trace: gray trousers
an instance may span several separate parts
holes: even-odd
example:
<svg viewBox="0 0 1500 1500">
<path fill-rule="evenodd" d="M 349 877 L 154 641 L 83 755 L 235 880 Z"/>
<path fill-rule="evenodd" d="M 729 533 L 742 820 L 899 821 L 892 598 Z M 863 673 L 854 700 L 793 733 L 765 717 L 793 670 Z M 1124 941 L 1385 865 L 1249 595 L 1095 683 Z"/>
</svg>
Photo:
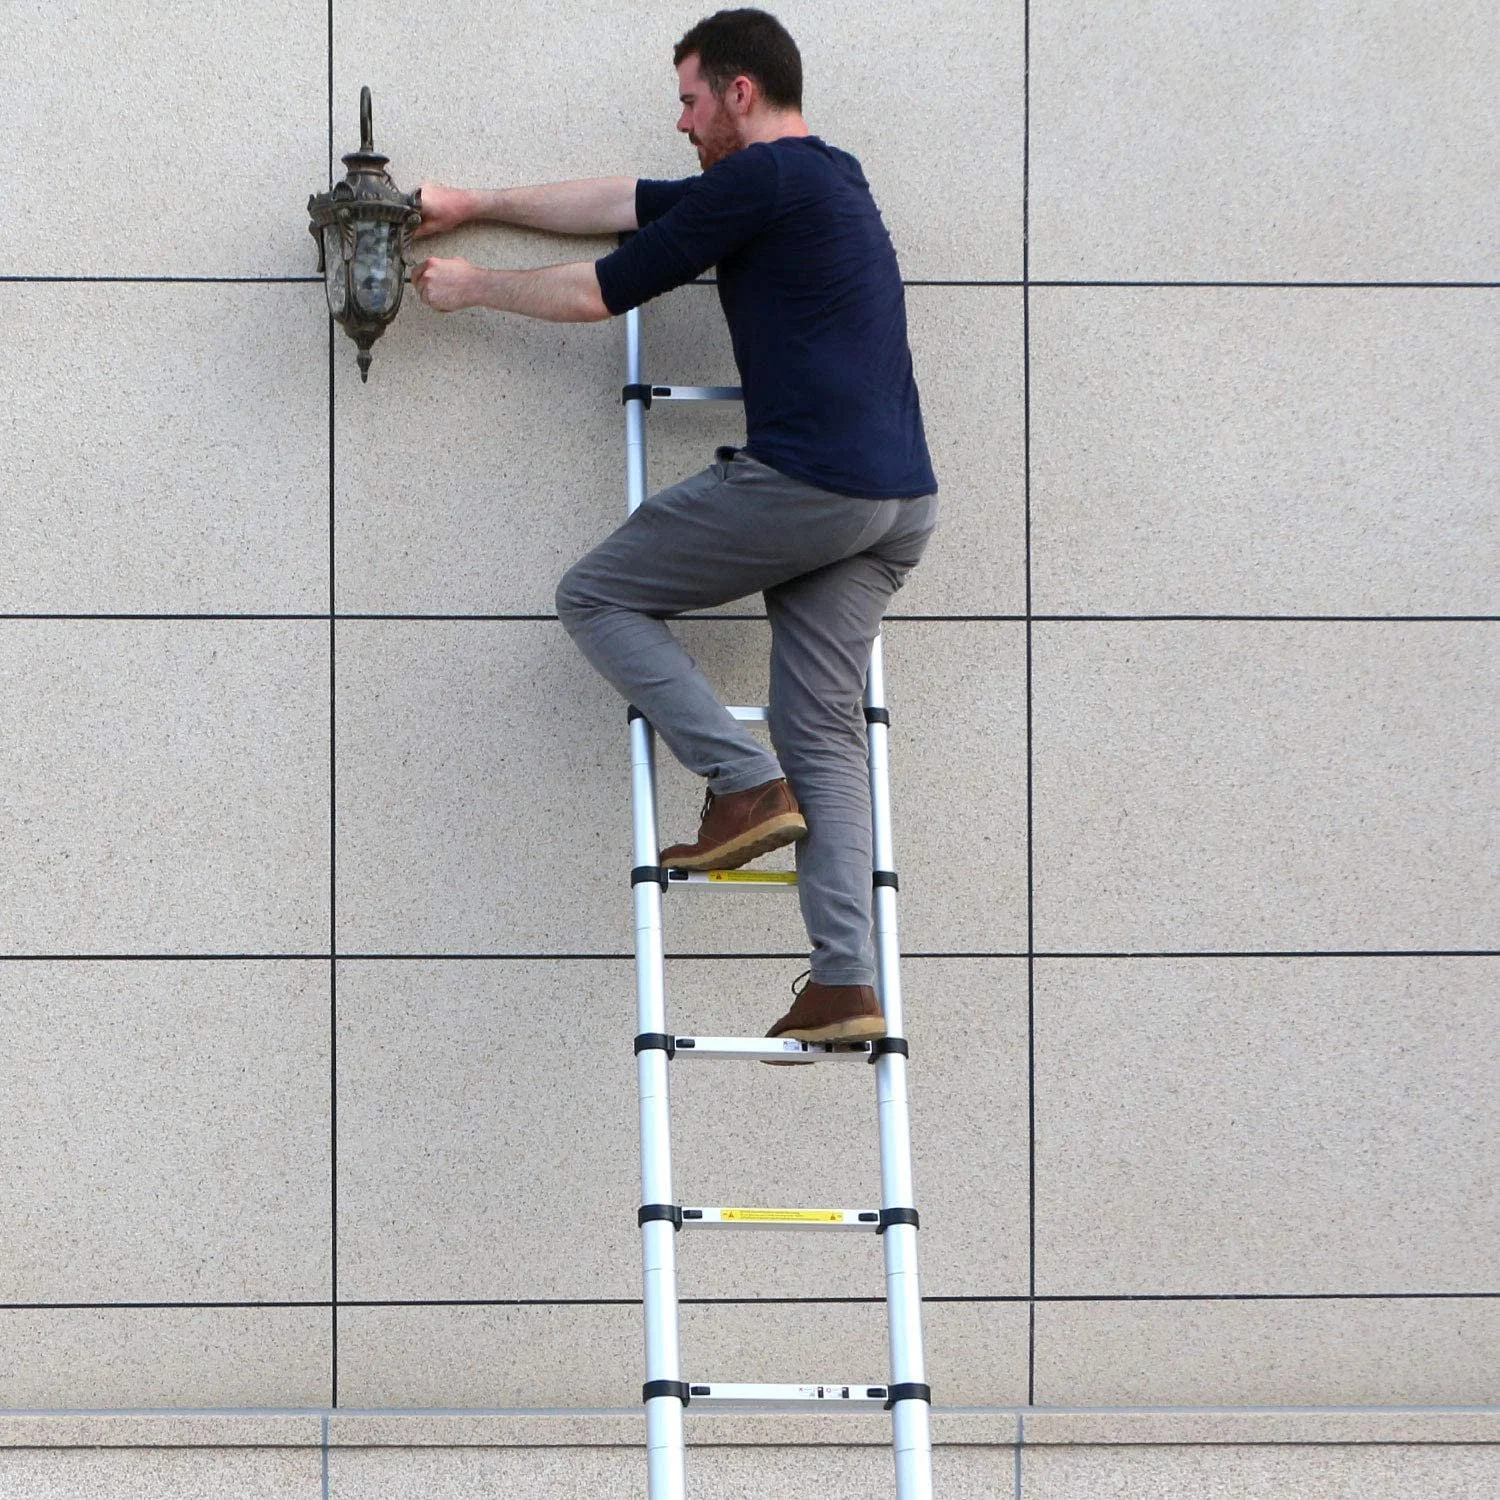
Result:
<svg viewBox="0 0 1500 1500">
<path fill-rule="evenodd" d="M 560 621 L 591 664 L 643 713 L 677 759 L 724 795 L 786 775 L 808 820 L 809 834 L 797 847 L 798 896 L 810 939 L 812 976 L 824 984 L 874 984 L 875 968 L 871 926 L 871 816 L 862 697 L 870 650 L 888 601 L 920 558 L 936 520 L 937 496 L 879 501 L 841 496 L 783 475 L 741 452 L 646 500 L 618 530 L 571 568 L 556 588 Z M 775 755 L 729 714 L 697 666 L 663 622 L 664 618 L 726 602 L 763 591 L 771 632 L 769 723 Z"/>
</svg>

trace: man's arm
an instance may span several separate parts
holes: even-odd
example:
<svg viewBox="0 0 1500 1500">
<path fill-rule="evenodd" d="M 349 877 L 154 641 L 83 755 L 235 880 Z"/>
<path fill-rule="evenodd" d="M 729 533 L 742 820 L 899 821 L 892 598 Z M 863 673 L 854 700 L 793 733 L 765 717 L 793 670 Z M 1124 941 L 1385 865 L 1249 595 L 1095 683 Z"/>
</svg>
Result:
<svg viewBox="0 0 1500 1500">
<path fill-rule="evenodd" d="M 466 223 L 501 223 L 560 233 L 590 235 L 638 229 L 635 196 L 635 177 L 609 177 L 497 190 L 466 190 L 425 182 L 420 188 L 422 219 L 415 238 L 450 231 Z"/>
<path fill-rule="evenodd" d="M 555 322 L 591 322 L 607 320 L 611 315 L 602 298 L 594 262 L 582 262 L 523 270 L 486 269 L 459 258 L 444 259 L 430 258 L 413 270 L 412 283 L 424 303 L 441 312 L 481 306 Z"/>
</svg>

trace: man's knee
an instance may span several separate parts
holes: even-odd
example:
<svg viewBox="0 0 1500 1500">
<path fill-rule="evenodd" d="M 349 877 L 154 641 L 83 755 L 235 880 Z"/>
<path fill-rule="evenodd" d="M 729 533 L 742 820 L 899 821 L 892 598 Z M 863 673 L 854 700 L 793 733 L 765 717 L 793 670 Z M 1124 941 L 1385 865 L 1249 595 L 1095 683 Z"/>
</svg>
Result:
<svg viewBox="0 0 1500 1500">
<path fill-rule="evenodd" d="M 555 588 L 554 601 L 557 614 L 564 627 L 569 629 L 591 605 L 598 602 L 589 588 L 581 560 L 566 571 Z"/>
<path fill-rule="evenodd" d="M 862 758 L 865 747 L 865 724 L 861 704 L 811 700 L 791 707 L 773 702 L 768 715 L 768 724 L 773 744 L 784 764 L 812 767 L 832 761 L 844 761 L 852 754 Z"/>
</svg>

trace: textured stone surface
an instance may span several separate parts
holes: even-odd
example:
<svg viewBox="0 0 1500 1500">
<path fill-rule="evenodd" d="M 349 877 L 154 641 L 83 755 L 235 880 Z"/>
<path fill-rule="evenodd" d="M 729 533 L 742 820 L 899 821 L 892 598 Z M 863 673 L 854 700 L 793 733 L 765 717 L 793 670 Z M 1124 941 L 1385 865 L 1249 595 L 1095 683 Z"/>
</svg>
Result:
<svg viewBox="0 0 1500 1500">
<path fill-rule="evenodd" d="M 148 2 L 105 10 L 31 3 L 12 13 L 15 41 L 0 62 L 0 135 L 11 144 L 0 167 L 0 195 L 10 208 L 0 274 L 261 276 L 315 273 L 315 249 L 306 227 L 305 198 L 328 182 L 326 8 L 309 0 L 274 0 L 229 15 L 213 5 L 182 6 Z"/>
<path fill-rule="evenodd" d="M 312 622 L 141 622 L 0 620 L 0 719 L 8 726 L 0 751 L 0 844 L 7 852 L 0 917 L 0 950 L 12 953 L 241 953 L 323 951 L 328 941 L 328 627 Z"/>
<path fill-rule="evenodd" d="M 327 323 L 320 291 L 302 286 L 10 284 L 0 286 L 0 303 L 8 333 L 8 358 L 0 379 L 0 443 L 7 455 L 0 520 L 0 608 L 7 612 L 305 612 L 327 609 Z"/>
<path fill-rule="evenodd" d="M 485 963 L 341 963 L 339 976 L 340 1294 L 351 1299 L 601 1297 L 639 1296 L 635 1078 L 630 1046 L 635 1030 L 633 967 L 629 962 L 495 962 Z"/>
<path fill-rule="evenodd" d="M 133 1410 L 28 1414 L 0 1413 L 0 1448 L 166 1448 L 322 1447 L 323 1421 L 315 1411 L 283 1412 Z"/>
<path fill-rule="evenodd" d="M 1500 1405 L 1500 1307 L 1491 1299 L 1388 1299 L 1384 1300 L 1043 1303 L 1037 1307 L 1036 1398 L 1041 1405 L 1122 1406 L 1391 1406 Z M 1074 1440 L 1109 1441 L 1108 1437 L 1079 1435 Z"/>
<path fill-rule="evenodd" d="M 637 1408 L 642 1377 L 641 1307 L 579 1303 L 519 1306 L 344 1307 L 339 1313 L 340 1404 L 345 1407 Z M 889 1364 L 884 1304 L 879 1302 L 685 1303 L 681 1309 L 682 1365 L 688 1379 L 717 1381 L 887 1380 Z M 1024 1307 L 1009 1303 L 932 1303 L 923 1312 L 929 1382 L 947 1405 L 988 1406 L 1024 1399 L 1027 1319 Z"/>
<path fill-rule="evenodd" d="M 1493 292 L 1157 289 L 1039 289 L 1032 295 L 1032 561 L 1036 608 L 1043 613 L 1493 614 L 1500 602 L 1500 442 L 1490 415 L 1500 404 L 1500 296 Z"/>
<path fill-rule="evenodd" d="M 1037 1290 L 1063 1294 L 1492 1292 L 1500 1227 L 1500 1111 L 1494 1087 L 1500 1060 L 1492 1025 L 1496 959 L 1368 959 L 1042 962 L 1036 976 Z M 1405 1381 L 1455 1381 L 1469 1394 L 1430 1397 L 1443 1402 L 1489 1400 L 1469 1387 L 1485 1354 L 1464 1357 L 1440 1335 L 1398 1334 L 1397 1311 L 1306 1309 L 1329 1334 L 1316 1352 L 1295 1356 L 1284 1398 L 1256 1382 L 1278 1379 L 1249 1349 L 1239 1361 L 1247 1404 L 1341 1402 L 1365 1343 L 1399 1342 L 1387 1404 L 1417 1403 Z M 1110 1395 L 1116 1377 L 1106 1376 L 1094 1403 L 1178 1404 L 1163 1394 Z M 1197 1312 L 1196 1317 L 1251 1319 L 1243 1336 L 1254 1343 L 1255 1318 L 1295 1316 L 1294 1312 Z M 1303 1358 L 1328 1359 L 1326 1396 L 1315 1396 L 1315 1374 L 1295 1372 Z M 1462 1316 L 1456 1309 L 1427 1311 L 1420 1325 Z M 1468 1319 L 1478 1338 L 1489 1310 L 1475 1308 Z M 1205 1404 L 1209 1396 L 1183 1365 L 1182 1376 Z M 1145 1378 L 1171 1384 L 1170 1361 Z M 1081 1403 L 1071 1380 L 1055 1399 Z M 1179 1315 L 1156 1306 L 1165 1331 Z M 1205 1338 L 1230 1340 L 1234 1322 Z"/>
<path fill-rule="evenodd" d="M 1486 948 L 1496 942 L 1493 742 L 1497 688 L 1494 624 L 1064 623 L 1036 627 L 1033 680 L 1036 942 L 1044 952 Z"/>
<path fill-rule="evenodd" d="M 331 1319 L 327 1308 L 166 1308 L 49 1307 L 0 1310 L 0 1408 L 13 1411 L 166 1408 L 227 1408 L 321 1406 L 331 1400 Z M 221 1433 L 196 1437 L 214 1444 L 234 1441 Z M 60 1447 L 76 1441 L 75 1435 L 58 1435 Z M 0 1433 L 0 1448 L 12 1441 L 9 1433 Z M 93 1441 L 109 1441 L 109 1434 L 95 1434 Z"/>
<path fill-rule="evenodd" d="M 621 704 L 553 623 L 346 622 L 339 626 L 339 916 L 341 952 L 629 953 L 628 744 Z M 903 880 L 901 933 L 915 951 L 1014 951 L 1024 947 L 1023 683 L 1020 627 L 896 622 L 888 637 L 888 691 L 897 725 L 892 740 L 896 851 Z M 667 898 L 669 953 L 805 953 L 801 920 L 787 894 L 690 889 Z M 729 702 L 764 702 L 767 640 L 759 623 L 684 623 L 681 636 Z M 702 785 L 661 754 L 660 802 L 663 837 L 695 828 Z M 970 863 L 953 863 L 956 846 Z"/>
<path fill-rule="evenodd" d="M 1043 1409 L 1014 1414 L 1027 1445 L 1064 1445 L 1377 1444 L 1438 1444 L 1495 1443 L 1500 1432 L 1500 1407 L 1332 1407 L 1266 1408 L 1215 1406 L 1209 1407 Z M 998 1441 L 1002 1415 L 973 1418 L 934 1413 L 935 1441 Z M 964 1434 L 971 1422 L 977 1431 L 973 1438 Z"/>
<path fill-rule="evenodd" d="M 639 1405 L 616 1409 L 350 1409 L 277 1411 L 0 1413 L 0 1448 L 321 1447 L 350 1449 L 639 1448 L 644 1444 L 644 1412 Z M 1014 1449 L 1019 1438 L 1029 1445 L 1356 1444 L 1493 1444 L 1500 1429 L 1500 1407 L 1346 1408 L 953 1408 L 933 1406 L 932 1436 L 939 1473 L 950 1471 L 956 1449 Z M 685 1436 L 689 1447 L 714 1446 L 888 1448 L 891 1441 L 890 1419 L 884 1412 L 710 1412 L 699 1402 L 689 1408 Z"/>
<path fill-rule="evenodd" d="M 1188 1494 L 1203 1500 L 1259 1500 L 1271 1494 L 1282 1500 L 1392 1500 L 1418 1493 L 1433 1500 L 1471 1500 L 1494 1491 L 1500 1480 L 1500 1446 L 1284 1446 L 1262 1446 L 1026 1448 L 1022 1455 L 1021 1500 L 1175 1500 Z"/>
<path fill-rule="evenodd" d="M 553 1305 L 529 1306 L 343 1307 L 339 1314 L 339 1376 L 341 1405 L 350 1408 L 494 1407 L 515 1408 L 639 1408 L 642 1360 L 641 1310 L 637 1305 Z"/>
<path fill-rule="evenodd" d="M 181 1500 L 317 1500 L 323 1493 L 319 1452 L 307 1449 L 186 1449 L 166 1450 L 73 1449 L 69 1450 L 0 1449 L 0 1493 L 28 1500 Z"/>
<path fill-rule="evenodd" d="M 646 1475 L 644 1453 L 624 1448 L 558 1450 L 475 1449 L 396 1452 L 387 1449 L 338 1451 L 330 1455 L 334 1494 L 354 1500 L 415 1492 L 441 1500 L 504 1494 L 528 1500 L 586 1494 L 645 1495 Z M 787 1446 L 782 1448 L 725 1446 L 689 1449 L 687 1479 L 690 1493 L 724 1500 L 757 1500 L 766 1494 L 859 1497 L 892 1489 L 891 1454 L 879 1448 L 840 1449 Z M 1013 1461 L 1010 1450 L 957 1449 L 935 1456 L 934 1467 L 945 1497 L 989 1496 L 996 1478 L 1009 1479 Z"/>
<path fill-rule="evenodd" d="M 0 1054 L 0 1088 L 15 1128 L 0 1135 L 0 1302 L 303 1299 L 326 1295 L 329 1284 L 328 973 L 319 963 L 147 963 L 0 963 L 0 1007 L 7 1019 L 8 1046 Z"/>
<path fill-rule="evenodd" d="M 1402 6 L 1323 0 L 1311 5 L 1226 9 L 1196 0 L 1132 0 L 1082 17 L 1067 6 L 1039 6 L 1030 17 L 1030 274 L 1041 277 L 1323 280 L 1495 278 L 1500 219 L 1485 152 L 1500 126 L 1492 80 L 1500 63 L 1500 45 L 1484 0 L 1451 0 L 1423 12 L 1419 25 Z"/>
</svg>

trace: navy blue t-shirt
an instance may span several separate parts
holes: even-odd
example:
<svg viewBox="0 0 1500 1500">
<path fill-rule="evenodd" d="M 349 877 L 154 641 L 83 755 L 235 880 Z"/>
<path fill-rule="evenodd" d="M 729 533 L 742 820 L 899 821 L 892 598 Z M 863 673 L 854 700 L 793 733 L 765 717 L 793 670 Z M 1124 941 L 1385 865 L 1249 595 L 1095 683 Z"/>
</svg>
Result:
<svg viewBox="0 0 1500 1500">
<path fill-rule="evenodd" d="M 640 180 L 635 193 L 639 233 L 595 264 L 605 305 L 616 315 L 695 278 L 714 266 L 744 393 L 748 453 L 787 475 L 838 493 L 875 499 L 916 497 L 936 491 L 908 347 L 903 288 L 893 247 L 857 160 L 814 137 L 788 137 L 742 148 L 693 178 L 671 181 Z"/>
</svg>

